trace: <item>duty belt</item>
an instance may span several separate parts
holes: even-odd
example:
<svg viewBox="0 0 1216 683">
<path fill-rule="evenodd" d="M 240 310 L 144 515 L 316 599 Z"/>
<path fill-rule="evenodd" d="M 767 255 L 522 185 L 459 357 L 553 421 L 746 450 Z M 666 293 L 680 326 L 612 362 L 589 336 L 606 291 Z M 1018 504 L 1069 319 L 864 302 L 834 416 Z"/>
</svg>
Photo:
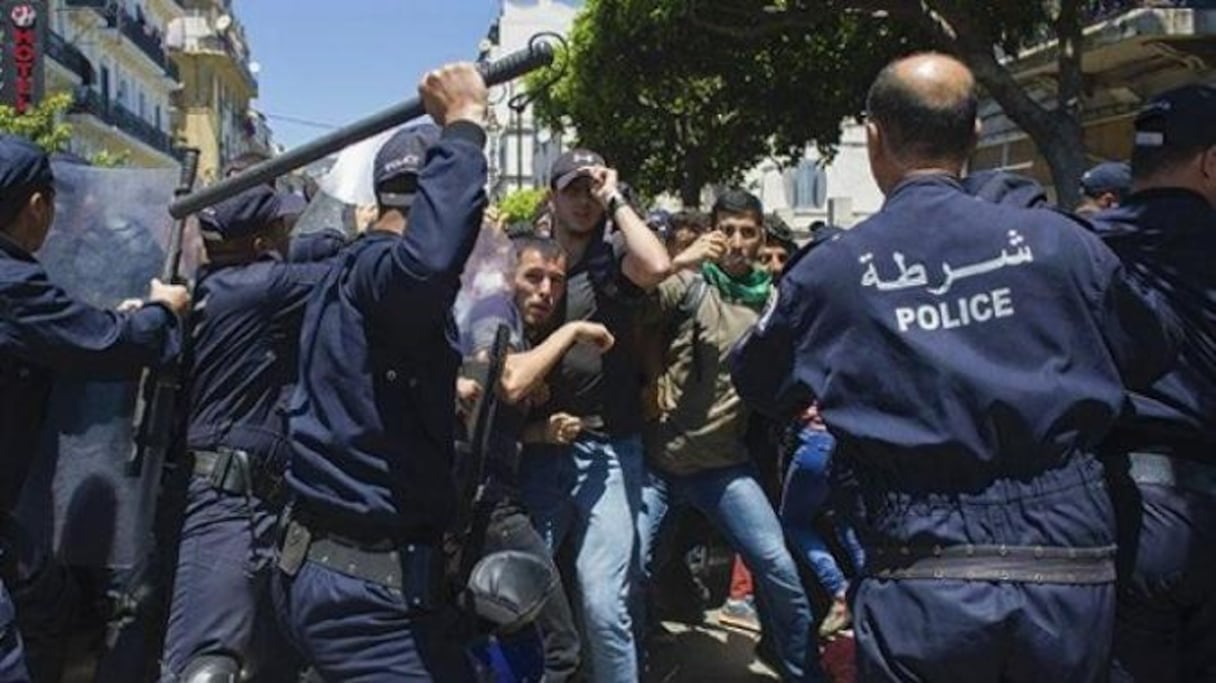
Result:
<svg viewBox="0 0 1216 683">
<path fill-rule="evenodd" d="M 865 572 L 871 577 L 885 579 L 925 579 L 1010 582 L 1045 584 L 1105 584 L 1115 581 L 1115 546 L 1072 548 L 1040 546 L 984 545 L 957 545 L 948 547 L 882 546 L 867 551 Z"/>
<path fill-rule="evenodd" d="M 284 492 L 282 473 L 271 473 L 269 467 L 255 461 L 245 450 L 221 448 L 214 451 L 204 450 L 189 450 L 193 460 L 192 472 L 194 476 L 207 480 L 215 489 L 228 493 L 240 495 L 253 495 L 267 502 L 275 503 L 280 501 Z"/>
<path fill-rule="evenodd" d="M 1216 466 L 1208 465 L 1184 458 L 1152 453 L 1133 452 L 1128 454 L 1130 466 L 1129 472 L 1131 479 L 1140 484 L 1167 486 L 1202 495 L 1216 497 Z"/>
<path fill-rule="evenodd" d="M 295 576 L 306 560 L 341 574 L 380 585 L 401 596 L 410 607 L 422 610 L 434 610 L 443 600 L 444 575 L 443 553 L 436 547 L 428 544 L 412 543 L 395 544 L 388 541 L 369 547 L 351 539 L 313 529 L 296 519 L 290 519 L 279 554 L 279 569 L 290 576 Z"/>
</svg>

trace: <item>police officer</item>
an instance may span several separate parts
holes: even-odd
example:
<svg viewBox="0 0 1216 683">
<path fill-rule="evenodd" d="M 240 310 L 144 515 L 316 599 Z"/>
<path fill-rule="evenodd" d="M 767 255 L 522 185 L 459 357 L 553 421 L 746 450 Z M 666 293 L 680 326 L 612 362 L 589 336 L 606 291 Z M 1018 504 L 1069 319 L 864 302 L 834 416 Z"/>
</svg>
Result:
<svg viewBox="0 0 1216 683">
<path fill-rule="evenodd" d="M 165 680 L 191 682 L 227 680 L 243 670 L 261 680 L 294 680 L 289 648 L 283 648 L 266 588 L 275 547 L 275 522 L 283 501 L 282 478 L 288 451 L 282 403 L 297 374 L 299 333 L 307 296 L 327 270 L 325 263 L 284 263 L 289 234 L 276 194 L 263 184 L 201 212 L 198 218 L 209 262 L 200 270 L 191 319 L 190 415 L 187 435 L 188 461 L 194 475 L 189 483 L 164 653 Z"/>
<path fill-rule="evenodd" d="M 1119 421 L 1107 443 L 1117 454 L 1109 468 L 1115 481 L 1112 491 L 1119 513 L 1120 585 L 1115 624 L 1115 679 L 1159 682 L 1216 680 L 1216 478 L 1216 277 L 1211 258 L 1216 240 L 1216 87 L 1195 85 L 1169 91 L 1152 100 L 1136 119 L 1132 160 L 1133 192 L 1120 207 L 1097 214 L 1094 220 L 1103 239 L 1119 255 L 1134 278 L 1158 293 L 1182 322 L 1183 333 L 1177 368 L 1154 384 L 1132 394 L 1132 409 Z"/>
<path fill-rule="evenodd" d="M 1124 402 L 1124 386 L 1145 387 L 1167 370 L 1174 356 L 1176 332 L 1129 283 L 1117 258 L 1077 222 L 1056 212 L 976 201 L 957 180 L 977 136 L 975 79 L 961 62 L 941 55 L 921 54 L 894 62 L 880 73 L 868 95 L 867 141 L 873 175 L 887 199 L 880 213 L 804 255 L 787 270 L 774 305 L 736 352 L 734 381 L 744 399 L 773 415 L 787 415 L 816 397 L 825 423 L 839 443 L 833 466 L 835 492 L 849 494 L 866 555 L 865 575 L 852 587 L 861 680 L 1094 681 L 1106 677 L 1114 612 L 1114 514 L 1093 447 L 1113 424 Z"/>
<path fill-rule="evenodd" d="M 187 307 L 189 297 L 184 287 L 153 282 L 148 303 L 123 313 L 95 309 L 74 300 L 52 282 L 33 255 L 41 246 L 54 219 L 54 180 L 48 157 L 30 141 L 10 135 L 0 135 L 0 440 L 6 459 L 0 502 L 5 513 L 11 512 L 38 444 L 53 381 L 58 374 L 103 378 L 128 378 L 143 365 L 166 363 L 176 356 L 182 343 L 178 315 Z M 14 609 L 6 590 L 0 582 L 0 681 L 28 681 L 20 637 L 14 622 Z M 12 555 L 8 552 L 1 576 L 4 583 L 12 583 Z M 5 531 L 5 545 L 12 540 Z"/>
<path fill-rule="evenodd" d="M 456 374 L 461 360 L 451 310 L 459 285 L 459 275 L 477 237 L 485 204 L 486 162 L 483 153 L 486 88 L 474 66 L 459 63 L 428 74 L 419 88 L 428 113 L 442 128 L 408 129 L 389 140 L 376 156 L 374 174 L 380 216 L 363 237 L 344 250 L 309 302 L 302 330 L 300 378 L 288 412 L 292 450 L 288 481 L 297 498 L 281 553 L 276 592 L 281 619 L 322 678 L 329 680 L 462 680 L 468 675 L 457 639 L 444 635 L 452 620 L 443 591 L 441 540 L 457 506 L 452 474 Z"/>
</svg>

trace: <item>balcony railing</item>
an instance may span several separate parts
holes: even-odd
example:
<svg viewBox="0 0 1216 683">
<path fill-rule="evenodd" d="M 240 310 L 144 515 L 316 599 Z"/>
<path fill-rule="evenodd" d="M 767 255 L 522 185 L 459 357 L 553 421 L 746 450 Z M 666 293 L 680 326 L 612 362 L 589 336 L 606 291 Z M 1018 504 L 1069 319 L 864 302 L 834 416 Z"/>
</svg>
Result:
<svg viewBox="0 0 1216 683">
<path fill-rule="evenodd" d="M 53 31 L 47 31 L 46 53 L 53 59 L 80 77 L 83 84 L 88 85 L 92 84 L 94 79 L 94 69 L 87 57 L 75 46 L 68 42 L 61 36 Z"/>
<path fill-rule="evenodd" d="M 116 127 L 146 144 L 166 154 L 177 157 L 178 153 L 173 146 L 170 135 L 160 130 L 117 102 L 108 101 L 95 91 L 87 87 L 79 87 L 74 94 L 74 100 L 69 112 L 74 113 L 88 114 Z"/>
<path fill-rule="evenodd" d="M 1216 0 L 1100 0 L 1093 4 L 1085 15 L 1083 23 L 1092 24 L 1107 20 L 1133 10 L 1147 8 L 1168 8 L 1216 9 Z"/>
<path fill-rule="evenodd" d="M 74 8 L 91 8 L 105 20 L 107 28 L 116 29 L 155 63 L 162 67 L 173 80 L 178 80 L 179 76 L 177 67 L 168 57 L 164 47 L 162 34 L 149 26 L 145 21 L 131 14 L 113 0 L 66 0 L 66 6 Z"/>
</svg>

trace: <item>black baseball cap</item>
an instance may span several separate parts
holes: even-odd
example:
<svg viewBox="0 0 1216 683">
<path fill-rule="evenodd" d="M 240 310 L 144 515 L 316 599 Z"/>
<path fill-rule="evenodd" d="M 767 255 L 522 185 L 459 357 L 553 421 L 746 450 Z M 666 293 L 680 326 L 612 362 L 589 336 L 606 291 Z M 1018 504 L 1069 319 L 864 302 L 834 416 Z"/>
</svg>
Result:
<svg viewBox="0 0 1216 683">
<path fill-rule="evenodd" d="M 606 162 L 600 154 L 587 149 L 577 148 L 565 152 L 555 160 L 550 169 L 550 184 L 559 191 L 564 189 L 578 177 L 589 174 L 591 167 L 606 166 Z"/>
<path fill-rule="evenodd" d="M 1203 147 L 1216 145 L 1216 86 L 1200 84 L 1179 87 L 1154 97 L 1138 114 L 1135 121 L 1135 146 L 1140 147 L 1165 147 L 1180 148 Z"/>
<path fill-rule="evenodd" d="M 399 130 L 380 148 L 375 157 L 373 171 L 373 180 L 379 205 L 405 208 L 410 206 L 415 195 L 414 189 L 403 191 L 397 187 L 399 181 L 404 178 L 417 177 L 425 163 L 427 150 L 439 141 L 441 133 L 439 127 L 433 124 L 424 124 L 417 126 Z M 390 184 L 394 186 L 392 191 L 383 191 Z"/>
</svg>

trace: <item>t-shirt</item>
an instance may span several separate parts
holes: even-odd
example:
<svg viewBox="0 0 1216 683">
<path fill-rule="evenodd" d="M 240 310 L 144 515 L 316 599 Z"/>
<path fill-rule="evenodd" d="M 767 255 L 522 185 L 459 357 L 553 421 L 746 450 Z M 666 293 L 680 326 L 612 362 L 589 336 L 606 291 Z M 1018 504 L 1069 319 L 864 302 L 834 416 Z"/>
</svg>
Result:
<svg viewBox="0 0 1216 683">
<path fill-rule="evenodd" d="M 658 384 L 659 419 L 649 424 L 646 431 L 647 450 L 653 466 L 668 474 L 683 475 L 739 464 L 749 460 L 744 441 L 749 413 L 734 389 L 728 362 L 729 354 L 737 341 L 755 324 L 759 316 L 759 308 L 725 300 L 715 287 L 704 283 L 704 293 L 692 316 L 683 311 L 686 294 L 701 276 L 690 272 L 681 272 L 666 279 L 649 298 L 644 319 L 665 331 L 666 352 Z"/>
<path fill-rule="evenodd" d="M 584 432 L 606 436 L 621 436 L 641 433 L 641 396 L 643 380 L 636 351 L 630 341 L 636 316 L 644 299 L 644 292 L 630 281 L 620 269 L 626 250 L 619 234 L 609 241 L 593 239 L 583 258 L 568 270 L 566 295 L 556 311 L 554 329 L 567 322 L 586 320 L 601 323 L 616 337 L 616 344 L 604 355 L 586 345 L 577 345 L 566 353 L 558 367 L 550 376 L 550 400 L 539 412 L 545 415 L 564 412 L 583 418 Z"/>
</svg>

